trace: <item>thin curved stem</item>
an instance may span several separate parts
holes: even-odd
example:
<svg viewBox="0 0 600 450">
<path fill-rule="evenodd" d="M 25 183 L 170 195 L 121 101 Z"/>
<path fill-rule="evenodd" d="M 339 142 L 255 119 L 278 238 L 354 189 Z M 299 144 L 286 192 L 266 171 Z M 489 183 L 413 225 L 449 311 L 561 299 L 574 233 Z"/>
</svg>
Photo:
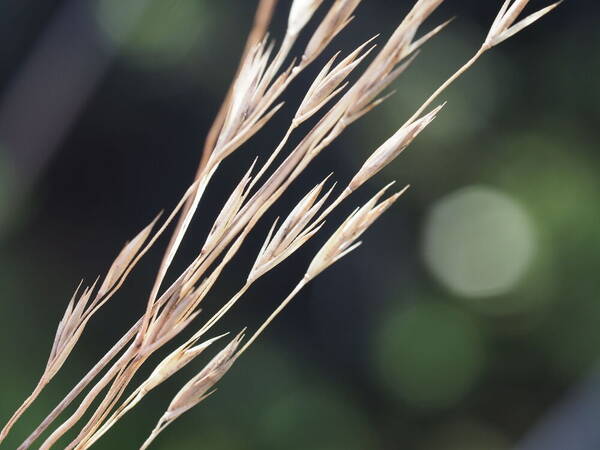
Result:
<svg viewBox="0 0 600 450">
<path fill-rule="evenodd" d="M 22 415 L 37 398 L 47 384 L 48 383 L 45 377 L 42 377 L 34 389 L 31 393 L 15 412 L 11 417 L 4 427 L 0 433 L 0 443 L 2 443 L 14 425 L 19 419 Z"/>
<path fill-rule="evenodd" d="M 121 370 L 124 366 L 134 355 L 136 350 L 133 344 L 104 375 L 88 393 L 82 401 L 76 411 L 51 434 L 43 443 L 40 447 L 40 450 L 48 450 L 71 428 L 75 425 L 87 410 L 92 402 L 99 394 Z"/>
<path fill-rule="evenodd" d="M 421 106 L 405 123 L 403 126 L 407 126 L 419 118 L 430 104 L 444 91 L 455 81 L 467 71 L 489 48 L 485 43 L 475 54 L 470 60 L 461 67 L 449 78 L 441 85 L 436 90 Z"/>
<path fill-rule="evenodd" d="M 48 427 L 72 402 L 104 368 L 126 345 L 135 335 L 141 321 L 138 321 L 105 355 L 79 382 L 52 411 L 16 450 L 27 450 L 33 443 Z"/>
<path fill-rule="evenodd" d="M 161 432 L 173 422 L 173 420 L 161 420 L 156 426 L 153 430 L 150 435 L 142 445 L 139 450 L 146 450 Z"/>
<path fill-rule="evenodd" d="M 244 353 L 249 346 L 257 339 L 268 326 L 279 314 L 291 301 L 298 293 L 309 281 L 305 278 L 303 278 L 290 293 L 282 302 L 271 314 L 255 332 L 250 338 L 238 352 L 236 357 Z"/>
</svg>

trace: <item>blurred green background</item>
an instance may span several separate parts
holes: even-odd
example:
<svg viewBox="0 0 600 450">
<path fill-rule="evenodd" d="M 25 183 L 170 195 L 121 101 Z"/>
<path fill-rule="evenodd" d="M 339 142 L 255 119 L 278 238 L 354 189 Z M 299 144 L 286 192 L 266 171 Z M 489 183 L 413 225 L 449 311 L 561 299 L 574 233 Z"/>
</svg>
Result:
<svg viewBox="0 0 600 450">
<path fill-rule="evenodd" d="M 341 208 L 328 230 L 355 206 L 392 178 L 413 187 L 365 238 L 365 245 L 312 283 L 222 381 L 216 394 L 178 421 L 156 441 L 155 449 L 250 450 L 254 449 L 589 450 L 600 449 L 600 388 L 596 368 L 600 352 L 600 311 L 598 271 L 600 264 L 600 128 L 600 58 L 600 5 L 595 1 L 567 0 L 556 12 L 492 52 L 441 97 L 449 102 L 438 118 L 397 161 Z M 256 2 L 243 0 L 0 0 L 0 220 L 0 417 L 3 423 L 35 385 L 45 363 L 55 328 L 79 279 L 91 280 L 105 271 L 118 249 L 160 210 L 172 207 L 193 177 L 203 139 L 235 70 Z M 317 160 L 257 230 L 207 302 L 208 312 L 239 288 L 272 219 L 332 169 L 337 179 L 347 181 L 370 152 L 406 120 L 427 95 L 475 51 L 501 2 L 452 0 L 443 5 L 428 23 L 430 27 L 457 14 L 449 29 L 428 44 L 413 66 L 395 84 L 398 93 L 352 128 Z M 64 368 L 13 431 L 3 448 L 14 448 L 141 312 L 165 241 L 137 268 L 118 296 L 97 315 Z M 216 211 L 255 155 L 263 156 L 276 145 L 298 101 L 319 69 L 316 63 L 285 95 L 288 105 L 269 126 L 226 162 L 208 193 L 176 267 L 181 270 L 193 257 Z M 236 331 L 244 326 L 255 327 L 294 285 L 324 237 L 320 237 L 255 286 L 220 329 Z M 201 367 L 198 360 L 151 395 L 94 447 L 100 449 L 138 448 L 178 388 Z M 333 43 L 319 63 L 339 49 L 348 50 L 379 32 L 388 37 L 413 2 L 364 0 L 353 23 Z M 281 0 L 272 28 L 274 38 L 281 38 L 289 2 Z M 531 10 L 548 4 L 533 0 Z"/>
</svg>

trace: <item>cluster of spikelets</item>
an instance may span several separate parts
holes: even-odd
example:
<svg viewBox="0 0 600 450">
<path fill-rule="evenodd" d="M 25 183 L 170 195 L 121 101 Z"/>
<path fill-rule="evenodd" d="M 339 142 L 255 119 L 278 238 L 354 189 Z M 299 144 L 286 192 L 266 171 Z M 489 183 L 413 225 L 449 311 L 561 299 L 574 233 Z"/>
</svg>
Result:
<svg viewBox="0 0 600 450">
<path fill-rule="evenodd" d="M 68 431 L 75 427 L 93 403 L 96 408 L 66 449 L 87 449 L 151 391 L 193 360 L 222 336 L 206 338 L 207 333 L 236 303 L 253 283 L 287 258 L 320 232 L 325 218 L 344 200 L 398 156 L 435 117 L 441 106 L 424 113 L 440 93 L 487 51 L 537 20 L 558 4 L 551 5 L 517 21 L 529 0 L 505 0 L 482 45 L 472 58 L 434 92 L 405 124 L 371 154 L 347 185 L 334 197 L 335 184 L 324 192 L 329 177 L 311 189 L 290 211 L 280 225 L 273 225 L 242 287 L 184 343 L 162 360 L 148 377 L 123 400 L 139 369 L 157 351 L 199 320 L 200 305 L 256 224 L 311 161 L 350 125 L 385 99 L 384 91 L 412 62 L 421 46 L 443 28 L 445 23 L 417 38 L 417 33 L 424 22 L 445 0 L 417 0 L 413 7 L 360 76 L 351 84 L 346 80 L 375 48 L 371 38 L 341 60 L 337 54 L 325 64 L 306 93 L 279 145 L 271 152 L 257 172 L 255 162 L 235 187 L 219 213 L 197 256 L 170 286 L 163 290 L 163 281 L 176 255 L 207 186 L 223 160 L 238 149 L 264 126 L 283 105 L 278 100 L 293 80 L 326 49 L 335 37 L 352 19 L 360 0 L 333 0 L 299 57 L 287 62 L 297 40 L 324 0 L 292 0 L 285 36 L 277 50 L 265 33 L 277 0 L 261 0 L 239 69 L 224 103 L 207 137 L 201 163 L 195 180 L 172 212 L 153 234 L 158 218 L 125 246 L 98 287 L 98 282 L 74 295 L 59 325 L 46 367 L 36 388 L 10 419 L 0 434 L 1 443 L 19 418 L 62 367 L 94 313 L 112 298 L 137 263 L 176 218 L 177 223 L 153 285 L 143 315 L 65 397 L 18 449 L 28 449 L 78 397 L 87 391 L 73 412 L 45 438 L 40 449 L 49 449 Z M 396 201 L 406 188 L 384 199 L 388 185 L 346 218 L 317 253 L 297 285 L 278 307 L 244 343 L 244 332 L 238 334 L 177 393 L 142 448 L 146 448 L 160 432 L 182 414 L 210 395 L 216 383 L 280 312 L 308 282 L 360 245 L 359 237 Z M 289 137 L 299 126 L 319 115 L 317 122 L 275 168 L 271 167 L 286 146 Z"/>
</svg>

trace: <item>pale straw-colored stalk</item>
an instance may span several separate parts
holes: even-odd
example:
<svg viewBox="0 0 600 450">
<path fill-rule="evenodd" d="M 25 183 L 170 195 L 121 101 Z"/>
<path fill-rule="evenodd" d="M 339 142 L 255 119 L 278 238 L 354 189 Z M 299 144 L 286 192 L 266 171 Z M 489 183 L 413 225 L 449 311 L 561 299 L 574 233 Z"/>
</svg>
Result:
<svg viewBox="0 0 600 450">
<path fill-rule="evenodd" d="M 88 449 L 158 386 L 194 360 L 217 339 L 205 337 L 257 281 L 296 252 L 321 231 L 324 220 L 349 196 L 393 161 L 434 119 L 443 105 L 426 112 L 433 102 L 484 53 L 528 26 L 559 5 L 554 4 L 517 21 L 529 0 L 505 0 L 483 43 L 473 57 L 437 89 L 395 133 L 377 147 L 342 190 L 333 197 L 334 185 L 322 195 L 326 179 L 308 192 L 291 210 L 279 226 L 275 221 L 241 287 L 181 345 L 160 361 L 147 379 L 125 398 L 125 392 L 149 358 L 191 326 L 200 315 L 200 305 L 260 220 L 313 160 L 353 123 L 388 97 L 384 92 L 412 63 L 421 47 L 447 25 L 448 21 L 417 37 L 420 27 L 445 0 L 418 0 L 355 82 L 347 81 L 374 50 L 371 38 L 340 60 L 338 53 L 325 64 L 309 87 L 278 145 L 255 172 L 256 159 L 227 198 L 195 258 L 171 285 L 163 290 L 163 283 L 185 237 L 209 183 L 217 173 L 223 161 L 259 131 L 282 106 L 279 99 L 295 78 L 328 47 L 351 20 L 361 0 L 333 0 L 297 59 L 286 63 L 323 0 L 292 0 L 290 7 L 285 34 L 277 49 L 265 36 L 277 1 L 261 0 L 240 65 L 226 98 L 208 134 L 196 179 L 162 226 L 152 235 L 153 222 L 125 246 L 96 290 L 95 284 L 73 297 L 58 328 L 46 369 L 35 389 L 2 430 L 0 443 L 11 427 L 63 365 L 94 313 L 114 295 L 135 265 L 178 214 L 178 221 L 153 283 L 144 313 L 132 328 L 100 360 L 18 448 L 26 450 L 86 388 L 90 388 L 75 409 L 41 444 L 41 450 L 51 449 L 66 432 L 72 429 L 97 401 L 96 408 L 66 449 Z M 380 202 L 389 185 L 346 218 L 316 254 L 299 283 L 242 346 L 241 332 L 179 391 L 142 447 L 146 448 L 170 423 L 211 394 L 211 389 L 306 284 L 361 244 L 358 239 L 407 188 Z M 321 117 L 273 170 L 273 164 L 286 147 L 292 134 L 317 114 Z"/>
</svg>

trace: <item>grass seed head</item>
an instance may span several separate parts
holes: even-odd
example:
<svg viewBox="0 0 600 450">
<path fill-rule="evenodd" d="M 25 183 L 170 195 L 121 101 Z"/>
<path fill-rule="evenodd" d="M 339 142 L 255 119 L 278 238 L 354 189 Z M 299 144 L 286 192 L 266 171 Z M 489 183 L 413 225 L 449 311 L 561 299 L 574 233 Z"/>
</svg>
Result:
<svg viewBox="0 0 600 450">
<path fill-rule="evenodd" d="M 548 6 L 531 14 L 520 21 L 516 22 L 519 16 L 530 0 L 505 0 L 489 31 L 484 44 L 487 49 L 495 46 L 514 35 L 535 22 L 558 6 L 562 0 Z"/>
<path fill-rule="evenodd" d="M 174 397 L 163 417 L 166 420 L 173 420 L 202 401 L 214 386 L 225 374 L 231 367 L 235 361 L 236 357 L 236 351 L 244 336 L 242 331 L 223 349 L 195 376 L 189 381 L 184 386 Z"/>
<path fill-rule="evenodd" d="M 289 15 L 288 22 L 287 32 L 296 35 L 301 31 L 311 18 L 316 10 L 319 8 L 323 0 L 293 0 Z"/>
<path fill-rule="evenodd" d="M 331 41 L 343 28 L 345 28 L 351 19 L 354 11 L 362 0 L 336 0 L 310 39 L 304 52 L 303 61 L 312 61 L 324 48 L 328 46 Z"/>
<path fill-rule="evenodd" d="M 372 153 L 372 155 L 368 158 L 349 184 L 350 190 L 355 190 L 385 167 L 399 155 L 405 148 L 409 146 L 419 133 L 433 121 L 443 106 L 442 104 L 428 114 L 417 120 L 402 127 L 393 135 Z"/>
<path fill-rule="evenodd" d="M 306 280 L 312 279 L 356 248 L 362 243 L 356 241 L 373 223 L 386 210 L 397 200 L 408 187 L 379 203 L 377 203 L 384 193 L 394 183 L 390 183 L 381 190 L 364 205 L 353 212 L 332 235 L 319 251 L 313 259 L 305 275 Z"/>
<path fill-rule="evenodd" d="M 317 201 L 320 194 L 328 177 L 306 194 L 293 209 L 274 234 L 277 220 L 273 225 L 248 276 L 248 281 L 253 281 L 277 265 L 293 253 L 319 231 L 321 224 L 314 223 L 309 225 L 310 222 L 321 208 L 332 191 L 333 187 Z"/>
</svg>

